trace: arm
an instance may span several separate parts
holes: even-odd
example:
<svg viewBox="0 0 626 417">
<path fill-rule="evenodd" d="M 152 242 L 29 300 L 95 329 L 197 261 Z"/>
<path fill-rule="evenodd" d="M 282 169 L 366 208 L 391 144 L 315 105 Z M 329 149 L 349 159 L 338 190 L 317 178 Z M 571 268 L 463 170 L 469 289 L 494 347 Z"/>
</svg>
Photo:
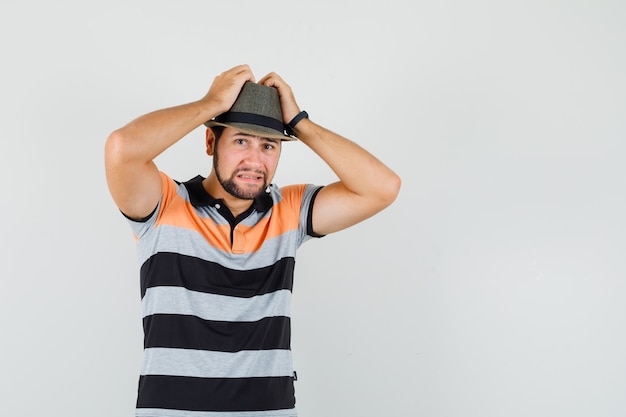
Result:
<svg viewBox="0 0 626 417">
<path fill-rule="evenodd" d="M 209 90 L 201 100 L 152 112 L 138 118 L 111 133 L 105 144 L 105 168 L 108 187 L 115 202 L 121 211 L 131 218 L 138 219 L 148 216 L 155 208 L 161 196 L 161 181 L 158 169 L 153 161 L 158 155 L 208 120 L 226 111 L 231 107 L 245 82 L 255 80 L 248 65 L 240 65 L 222 73 L 215 78 Z"/>
<path fill-rule="evenodd" d="M 295 132 L 297 137 L 325 161 L 338 177 L 339 181 L 328 185 L 321 190 L 315 199 L 312 222 L 315 233 L 323 235 L 341 230 L 363 221 L 388 207 L 397 197 L 401 183 L 400 178 L 388 167 L 359 145 L 307 119 L 303 119 L 296 125 Z M 279 91 L 284 120 L 289 121 L 300 112 L 290 87 L 276 73 L 271 73 L 258 82 L 276 87 Z"/>
</svg>

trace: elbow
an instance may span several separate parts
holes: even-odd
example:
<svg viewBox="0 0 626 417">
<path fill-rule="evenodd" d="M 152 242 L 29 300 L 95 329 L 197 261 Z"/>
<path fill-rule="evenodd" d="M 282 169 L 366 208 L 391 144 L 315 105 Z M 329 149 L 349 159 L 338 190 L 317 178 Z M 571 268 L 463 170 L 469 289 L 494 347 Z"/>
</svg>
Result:
<svg viewBox="0 0 626 417">
<path fill-rule="evenodd" d="M 117 129 L 109 135 L 105 143 L 105 147 L 104 151 L 105 155 L 105 162 L 113 164 L 123 164 L 133 160 L 134 158 L 134 148 L 136 148 L 126 136 L 121 129 Z"/>
<path fill-rule="evenodd" d="M 105 156 L 106 160 L 111 160 L 119 158 L 120 155 L 125 153 L 123 152 L 124 144 L 124 139 L 122 135 L 119 130 L 114 130 L 108 137 L 105 143 Z"/>
<path fill-rule="evenodd" d="M 378 203 L 381 210 L 391 205 L 398 197 L 401 186 L 401 180 L 399 176 L 395 173 L 391 172 L 387 177 L 379 179 L 376 192 L 377 196 L 376 199 Z"/>
<path fill-rule="evenodd" d="M 387 204 L 387 206 L 392 204 L 395 201 L 399 194 L 402 182 L 400 177 L 397 174 L 393 173 L 385 183 L 384 192 L 384 197 L 383 197 Z"/>
</svg>

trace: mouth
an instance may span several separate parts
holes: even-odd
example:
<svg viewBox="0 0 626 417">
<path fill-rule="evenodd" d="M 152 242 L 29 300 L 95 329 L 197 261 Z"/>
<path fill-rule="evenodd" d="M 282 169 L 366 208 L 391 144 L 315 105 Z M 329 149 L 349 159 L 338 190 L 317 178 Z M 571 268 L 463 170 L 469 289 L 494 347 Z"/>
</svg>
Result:
<svg viewBox="0 0 626 417">
<path fill-rule="evenodd" d="M 259 182 L 263 182 L 265 178 L 265 175 L 261 173 L 248 171 L 243 171 L 245 172 L 240 172 L 236 174 L 236 177 L 241 180 L 245 182 L 251 182 L 255 183 Z"/>
</svg>

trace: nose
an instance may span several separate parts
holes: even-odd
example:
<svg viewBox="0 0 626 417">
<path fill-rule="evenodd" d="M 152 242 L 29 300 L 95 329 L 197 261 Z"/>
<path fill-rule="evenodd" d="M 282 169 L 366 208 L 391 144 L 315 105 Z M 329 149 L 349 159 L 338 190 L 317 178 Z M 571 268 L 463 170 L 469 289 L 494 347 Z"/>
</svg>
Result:
<svg viewBox="0 0 626 417">
<path fill-rule="evenodd" d="M 263 166 L 264 158 L 265 158 L 263 150 L 264 144 L 260 141 L 252 141 L 251 146 L 249 146 L 245 153 L 244 160 L 246 163 L 252 166 Z"/>
</svg>

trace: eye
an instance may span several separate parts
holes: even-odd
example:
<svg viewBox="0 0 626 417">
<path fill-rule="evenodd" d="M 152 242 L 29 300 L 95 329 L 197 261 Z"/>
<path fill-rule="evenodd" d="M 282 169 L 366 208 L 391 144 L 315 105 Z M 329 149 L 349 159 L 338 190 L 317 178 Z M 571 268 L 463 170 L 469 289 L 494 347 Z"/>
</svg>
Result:
<svg viewBox="0 0 626 417">
<path fill-rule="evenodd" d="M 237 138 L 236 140 L 235 138 L 235 143 L 241 145 L 245 145 L 247 142 L 248 141 L 244 138 Z"/>
<path fill-rule="evenodd" d="M 265 149 L 267 150 L 271 150 L 275 149 L 275 145 L 270 143 L 266 143 L 264 146 Z"/>
</svg>

